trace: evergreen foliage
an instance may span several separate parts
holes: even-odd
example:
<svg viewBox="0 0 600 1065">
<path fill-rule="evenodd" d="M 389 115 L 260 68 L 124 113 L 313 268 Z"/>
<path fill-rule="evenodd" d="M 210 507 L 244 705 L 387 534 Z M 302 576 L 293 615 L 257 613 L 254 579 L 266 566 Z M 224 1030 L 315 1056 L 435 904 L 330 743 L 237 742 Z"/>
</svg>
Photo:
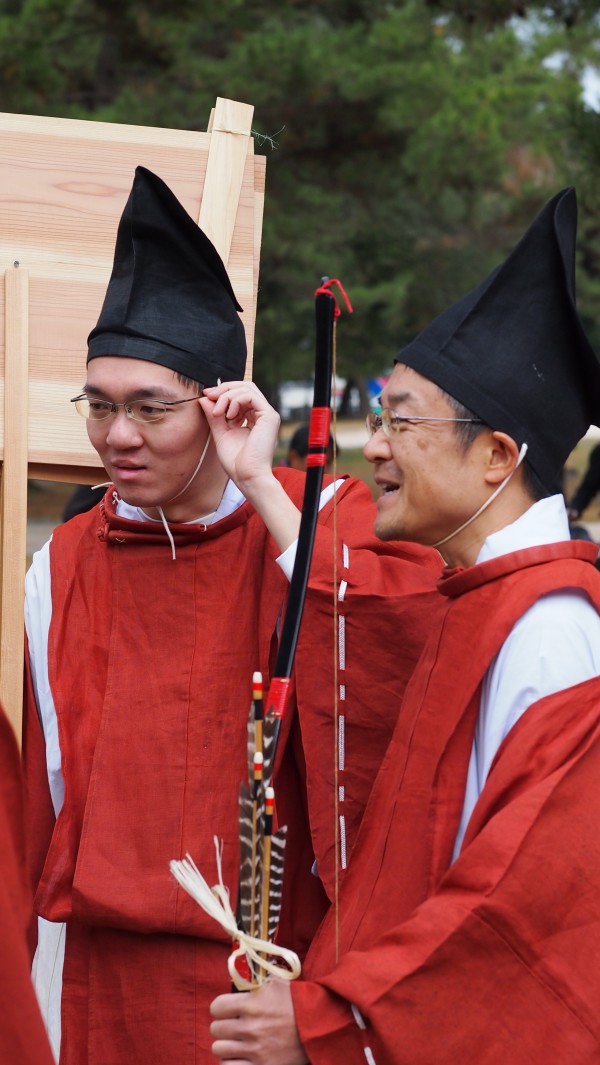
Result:
<svg viewBox="0 0 600 1065">
<path fill-rule="evenodd" d="M 513 0 L 331 0 L 326 4 L 301 0 L 107 0 L 0 0 L 0 110 L 204 130 L 217 94 L 255 104 L 256 149 L 269 155 L 255 359 L 256 380 L 269 392 L 282 379 L 308 377 L 312 363 L 313 337 L 312 293 L 322 275 L 340 276 L 355 306 L 355 315 L 341 323 L 338 373 L 356 380 L 385 370 L 397 349 L 442 308 L 480 280 L 505 254 L 545 200 L 565 184 L 577 185 L 581 206 L 580 298 L 586 322 L 600 350 L 599 115 L 583 103 L 581 77 L 586 68 L 600 69 L 599 21 L 596 0 L 556 0 L 550 3 L 521 3 Z"/>
</svg>

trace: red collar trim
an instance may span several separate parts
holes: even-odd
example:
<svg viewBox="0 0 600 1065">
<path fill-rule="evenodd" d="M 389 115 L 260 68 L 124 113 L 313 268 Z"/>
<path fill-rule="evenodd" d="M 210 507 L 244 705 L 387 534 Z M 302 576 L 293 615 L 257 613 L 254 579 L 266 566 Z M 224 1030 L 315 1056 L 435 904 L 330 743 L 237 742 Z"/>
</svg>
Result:
<svg viewBox="0 0 600 1065">
<path fill-rule="evenodd" d="M 457 567 L 444 569 L 437 586 L 440 593 L 452 598 L 456 597 L 517 570 L 545 564 L 547 562 L 573 559 L 594 564 L 598 557 L 598 545 L 586 541 L 576 540 L 544 545 L 523 549 L 465 568 Z"/>
<path fill-rule="evenodd" d="M 101 520 L 98 530 L 98 539 L 111 543 L 163 543 L 171 546 L 164 528 L 161 522 L 131 520 L 120 516 L 116 512 L 116 494 L 114 489 L 110 486 L 99 506 Z M 220 520 L 209 525 L 205 525 L 201 522 L 189 523 L 168 523 L 175 545 L 179 546 L 209 540 L 246 522 L 254 513 L 253 509 L 246 501 L 233 512 Z"/>
</svg>

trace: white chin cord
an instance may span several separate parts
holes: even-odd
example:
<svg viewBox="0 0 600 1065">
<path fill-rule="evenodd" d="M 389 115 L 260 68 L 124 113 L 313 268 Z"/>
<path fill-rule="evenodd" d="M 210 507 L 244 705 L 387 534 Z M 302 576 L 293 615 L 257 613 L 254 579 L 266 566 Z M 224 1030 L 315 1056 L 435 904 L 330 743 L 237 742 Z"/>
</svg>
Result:
<svg viewBox="0 0 600 1065">
<path fill-rule="evenodd" d="M 168 500 L 165 505 L 169 505 L 173 501 L 180 497 L 188 488 L 198 473 L 202 465 L 211 439 L 210 431 L 196 468 L 188 481 L 179 492 Z M 157 509 L 171 545 L 172 555 L 172 559 L 176 561 L 176 552 L 174 540 L 162 507 L 161 505 L 157 505 Z"/>
<path fill-rule="evenodd" d="M 508 484 L 516 470 L 522 462 L 528 449 L 528 445 L 524 443 L 520 450 L 517 462 L 514 468 L 511 472 L 479 509 L 466 521 L 449 535 L 430 546 L 437 548 L 445 544 L 461 532 L 480 516 L 492 503 L 500 493 Z"/>
<path fill-rule="evenodd" d="M 194 471 L 188 481 L 178 493 L 169 499 L 165 505 L 167 505 L 185 492 L 195 478 L 201 467 L 205 457 L 211 438 L 210 432 L 197 465 Z M 176 551 L 173 537 L 163 510 L 161 505 L 157 505 L 157 509 L 164 527 L 171 546 L 172 554 L 172 559 L 176 561 Z M 93 489 L 110 486 L 113 482 L 105 482 L 105 483 L 92 486 Z M 148 519 L 153 521 L 142 508 L 138 508 L 141 514 Z"/>
</svg>

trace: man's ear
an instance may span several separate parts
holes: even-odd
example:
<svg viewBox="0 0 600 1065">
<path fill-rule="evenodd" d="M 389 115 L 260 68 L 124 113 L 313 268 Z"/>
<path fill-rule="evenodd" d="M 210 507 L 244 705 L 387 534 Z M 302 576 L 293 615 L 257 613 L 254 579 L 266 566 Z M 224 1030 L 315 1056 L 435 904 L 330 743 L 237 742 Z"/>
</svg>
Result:
<svg viewBox="0 0 600 1065">
<path fill-rule="evenodd" d="M 519 449 L 514 439 L 504 432 L 492 431 L 487 456 L 487 466 L 485 478 L 487 484 L 496 485 L 503 481 L 514 471 L 517 466 L 519 455 Z"/>
</svg>

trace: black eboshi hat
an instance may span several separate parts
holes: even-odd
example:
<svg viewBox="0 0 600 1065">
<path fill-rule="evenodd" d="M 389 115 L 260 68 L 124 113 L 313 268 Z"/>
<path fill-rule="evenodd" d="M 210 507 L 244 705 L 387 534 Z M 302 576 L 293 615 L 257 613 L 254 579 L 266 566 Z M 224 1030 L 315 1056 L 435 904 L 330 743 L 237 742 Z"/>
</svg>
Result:
<svg viewBox="0 0 600 1065">
<path fill-rule="evenodd" d="M 243 377 L 246 363 L 246 345 L 244 328 L 238 313 L 240 309 L 221 258 L 212 244 L 161 178 L 144 167 L 137 166 L 131 191 L 119 223 L 112 272 L 98 322 L 88 338 L 88 362 L 98 356 L 120 356 L 143 359 L 166 366 L 206 386 Z"/>
<path fill-rule="evenodd" d="M 544 207 L 506 260 L 478 287 L 442 313 L 396 356 L 396 362 L 405 364 L 433 382 L 472 411 L 493 429 L 508 433 L 519 445 L 528 444 L 526 459 L 548 491 L 560 491 L 560 471 L 573 448 L 592 423 L 600 423 L 600 366 L 579 318 L 575 300 L 575 250 L 577 207 L 575 188 L 569 187 L 556 194 Z"/>
</svg>

